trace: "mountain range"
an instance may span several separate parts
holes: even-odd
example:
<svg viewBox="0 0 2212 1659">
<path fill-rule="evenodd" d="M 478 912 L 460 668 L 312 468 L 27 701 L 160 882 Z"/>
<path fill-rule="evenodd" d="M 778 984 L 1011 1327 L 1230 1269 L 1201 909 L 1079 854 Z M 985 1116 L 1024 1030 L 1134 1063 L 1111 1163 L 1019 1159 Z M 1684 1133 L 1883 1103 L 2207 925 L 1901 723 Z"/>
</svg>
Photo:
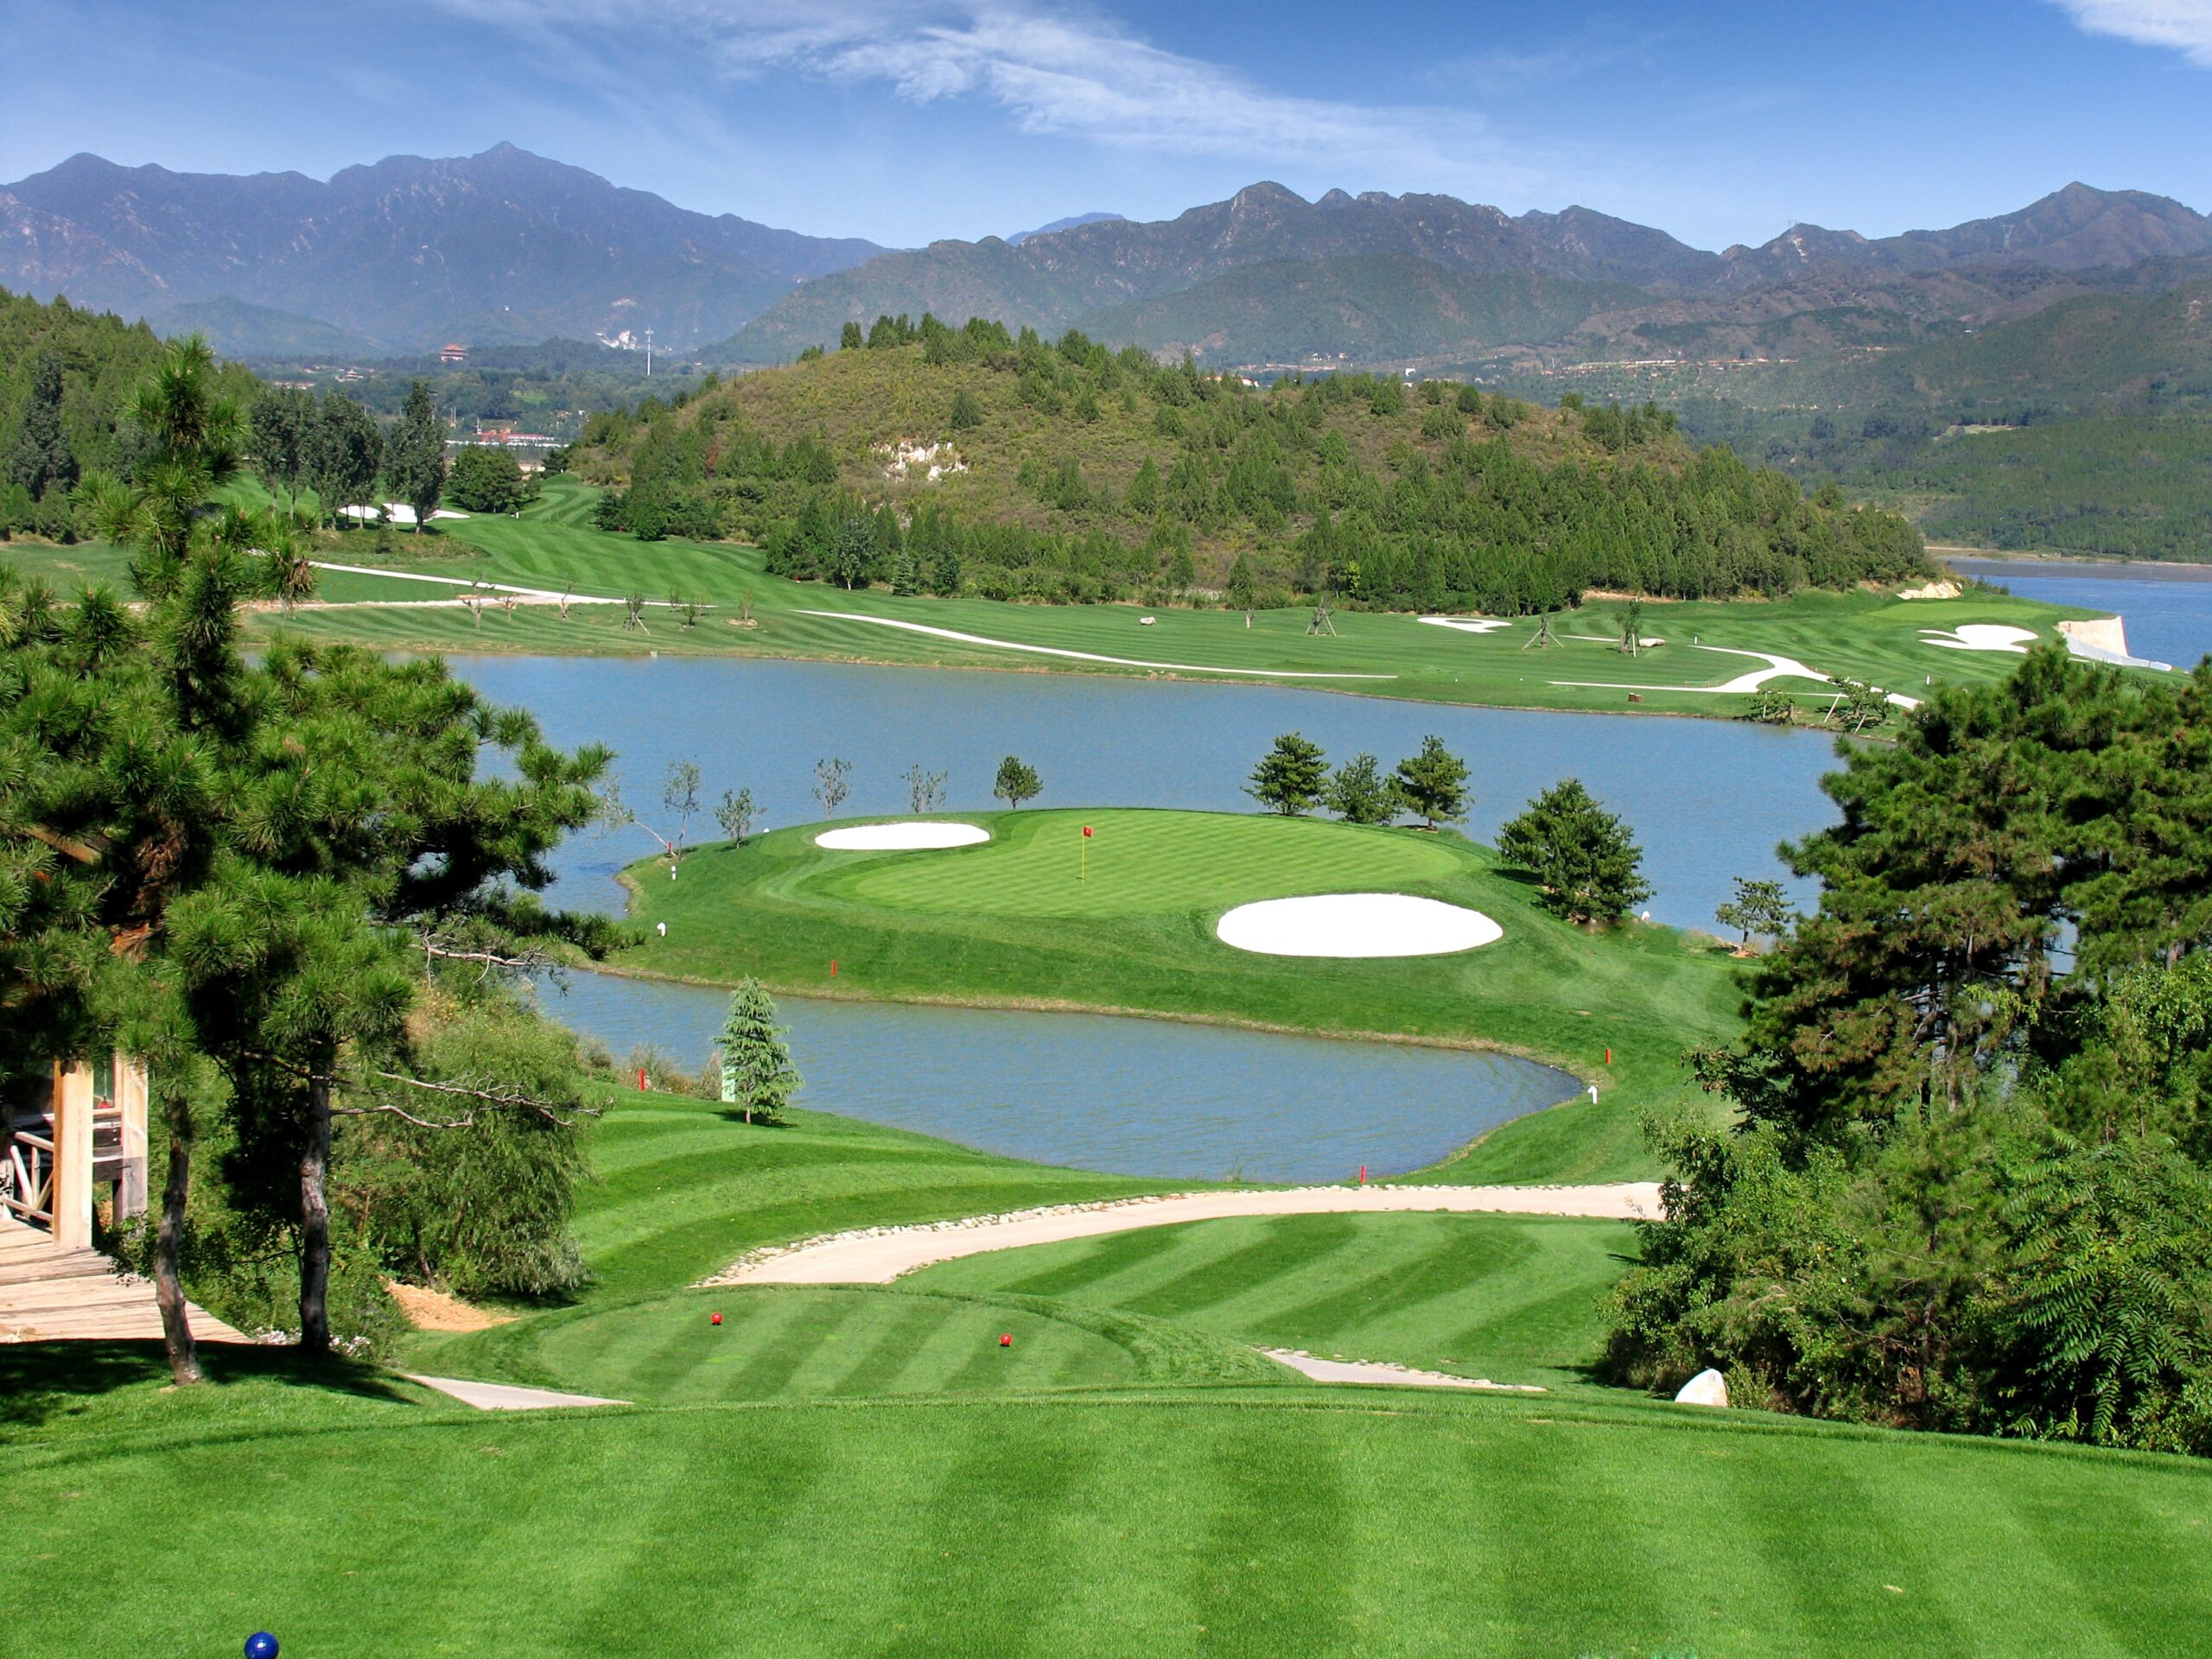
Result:
<svg viewBox="0 0 2212 1659">
<path fill-rule="evenodd" d="M 1016 235 L 896 250 L 698 213 L 503 143 L 471 158 L 393 157 L 318 181 L 298 174 L 191 175 L 81 156 L 0 189 L 0 287 L 147 317 L 165 332 L 201 327 L 231 354 L 373 354 L 543 339 L 642 337 L 732 365 L 781 361 L 882 314 L 976 316 L 1196 355 L 1208 364 L 1394 362 L 1532 370 L 1589 359 L 1808 358 L 1943 340 L 2090 294 L 2155 294 L 2212 275 L 2212 219 L 2164 196 L 2071 184 L 2015 213 L 1882 238 L 1800 224 L 1761 245 L 1700 251 L 1656 229 L 1580 207 L 1517 214 L 1440 194 L 1329 192 L 1313 201 L 1268 181 L 1158 222 L 1088 213 Z"/>
<path fill-rule="evenodd" d="M 0 287 L 188 327 L 206 321 L 200 308 L 223 302 L 216 320 L 232 325 L 232 351 L 287 350 L 286 337 L 312 339 L 326 348 L 418 350 L 442 345 L 639 333 L 648 326 L 675 347 L 722 338 L 789 293 L 795 283 L 851 266 L 885 251 L 869 241 L 808 237 L 728 215 L 709 217 L 504 143 L 472 157 L 432 160 L 404 156 L 341 171 L 325 182 L 293 172 L 244 176 L 176 173 L 156 166 L 126 168 L 86 154 L 0 189 Z"/>
</svg>

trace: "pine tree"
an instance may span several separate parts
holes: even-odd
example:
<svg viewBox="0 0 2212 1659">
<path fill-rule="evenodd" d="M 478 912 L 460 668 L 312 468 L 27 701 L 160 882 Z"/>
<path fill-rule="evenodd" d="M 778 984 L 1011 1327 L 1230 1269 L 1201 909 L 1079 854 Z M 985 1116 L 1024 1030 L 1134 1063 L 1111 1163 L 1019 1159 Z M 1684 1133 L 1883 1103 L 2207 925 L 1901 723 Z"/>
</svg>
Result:
<svg viewBox="0 0 2212 1659">
<path fill-rule="evenodd" d="M 29 397 L 16 442 L 9 455 L 7 480 L 22 488 L 35 501 L 57 486 L 65 493 L 77 483 L 80 471 L 62 423 L 63 371 L 60 357 L 51 351 L 42 351 L 35 359 Z"/>
<path fill-rule="evenodd" d="M 1739 877 L 1735 879 L 1733 898 L 1719 906 L 1714 915 L 1720 925 L 1740 931 L 1742 950 L 1748 950 L 1752 936 L 1778 937 L 1789 925 L 1789 911 L 1781 882 Z"/>
<path fill-rule="evenodd" d="M 1580 922 L 1617 919 L 1653 892 L 1640 873 L 1642 855 L 1619 817 L 1605 811 L 1576 779 L 1569 778 L 1543 793 L 1500 832 L 1499 850 L 1507 861 L 1535 875 L 1541 887 L 1541 903 L 1558 915 Z"/>
<path fill-rule="evenodd" d="M 779 1123 L 785 1109 L 803 1082 L 791 1063 L 783 1029 L 775 1024 L 776 1010 L 772 997 L 758 980 L 748 976 L 734 990 L 721 1037 L 721 1099 L 742 1110 L 746 1122 Z"/>
<path fill-rule="evenodd" d="M 1246 791 L 1270 811 L 1285 816 L 1300 816 L 1319 801 L 1329 779 L 1323 748 L 1294 732 L 1280 735 L 1253 772 Z"/>
<path fill-rule="evenodd" d="M 1014 755 L 1008 755 L 1001 762 L 995 779 L 994 793 L 996 798 L 1005 799 L 1010 807 L 1017 810 L 1024 800 L 1033 798 L 1041 793 L 1041 779 L 1034 769 Z"/>
<path fill-rule="evenodd" d="M 1401 762 L 1395 772 L 1398 793 L 1408 809 L 1422 817 L 1428 829 L 1433 830 L 1441 823 L 1464 822 L 1469 808 L 1468 769 L 1463 761 L 1446 749 L 1440 737 L 1425 735 L 1419 753 Z"/>
<path fill-rule="evenodd" d="M 1350 823 L 1376 824 L 1390 823 L 1403 805 L 1403 796 L 1395 779 L 1383 775 L 1374 755 L 1362 752 L 1340 767 L 1326 786 L 1323 803 Z"/>
</svg>

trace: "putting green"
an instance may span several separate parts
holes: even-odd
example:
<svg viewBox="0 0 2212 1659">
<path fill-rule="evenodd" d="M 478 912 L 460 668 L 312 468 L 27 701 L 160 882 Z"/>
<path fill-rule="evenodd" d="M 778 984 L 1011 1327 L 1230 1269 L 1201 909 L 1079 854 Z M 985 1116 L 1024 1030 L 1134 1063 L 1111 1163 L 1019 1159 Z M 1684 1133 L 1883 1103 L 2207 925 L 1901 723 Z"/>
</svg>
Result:
<svg viewBox="0 0 2212 1659">
<path fill-rule="evenodd" d="M 1000 820 L 994 840 L 971 848 L 899 854 L 836 868 L 818 879 L 818 890 L 850 902 L 932 913 L 1065 917 L 1099 917 L 1223 909 L 1251 899 L 1344 891 L 1403 890 L 1448 880 L 1459 870 L 1460 860 L 1436 841 L 1402 830 L 1372 829 L 1313 819 L 1115 809 L 1094 811 L 1052 810 L 1014 814 Z"/>
</svg>

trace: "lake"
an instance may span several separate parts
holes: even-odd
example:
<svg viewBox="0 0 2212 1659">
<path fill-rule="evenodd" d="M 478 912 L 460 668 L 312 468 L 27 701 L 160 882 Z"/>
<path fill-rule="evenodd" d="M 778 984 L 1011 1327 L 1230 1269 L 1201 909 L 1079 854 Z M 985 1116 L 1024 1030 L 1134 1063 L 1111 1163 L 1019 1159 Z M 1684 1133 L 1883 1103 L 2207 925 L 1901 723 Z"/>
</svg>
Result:
<svg viewBox="0 0 2212 1659">
<path fill-rule="evenodd" d="M 739 659 L 454 657 L 454 670 L 496 701 L 530 707 L 556 744 L 607 743 L 624 798 L 646 822 L 670 831 L 658 797 L 671 760 L 698 762 L 710 801 L 726 789 L 750 788 L 771 826 L 823 817 L 810 792 L 817 760 L 835 755 L 853 763 L 848 817 L 908 810 L 901 773 L 913 765 L 948 773 L 950 809 L 987 810 L 999 760 L 1017 753 L 1043 774 L 1046 803 L 1251 810 L 1243 782 L 1277 733 L 1299 729 L 1340 760 L 1365 749 L 1391 765 L 1433 732 L 1471 764 L 1476 781 L 1470 833 L 1486 840 L 1535 793 L 1572 774 L 1629 820 L 1645 848 L 1657 919 L 1708 928 L 1735 875 L 1782 876 L 1774 846 L 1832 817 L 1817 779 L 1835 764 L 1829 737 L 1733 722 L 1474 709 L 1266 687 Z M 1047 1162 L 1159 1178 L 1307 1180 L 1400 1173 L 1433 1162 L 1495 1125 L 1567 1097 L 1578 1086 L 1567 1075 L 1516 1058 L 1395 1045 L 1335 1042 L 1128 1019 L 784 999 L 808 1105 Z M 645 1042 L 693 1067 L 703 1062 L 722 1020 L 721 992 L 579 974 L 550 1010 L 619 1056 Z M 657 844 L 636 828 L 575 837 L 558 855 L 560 903 L 621 911 L 614 872 Z M 709 821 L 692 825 L 694 841 L 720 835 Z"/>
<path fill-rule="evenodd" d="M 2105 609 L 2123 617 L 2130 649 L 2137 656 L 2190 670 L 2212 650 L 2212 566 L 2086 561 L 1980 559 L 1947 559 L 1956 570 L 1996 582 L 2024 599 Z"/>
<path fill-rule="evenodd" d="M 1313 1183 L 1406 1172 L 1433 1163 L 1499 1123 L 1567 1098 L 1580 1087 L 1570 1075 L 1510 1057 L 1391 1044 L 1338 1042 L 1141 1019 L 793 999 L 779 999 L 797 1067 L 806 1081 L 798 1103 L 1046 1163 L 1158 1179 Z M 709 1052 L 725 1016 L 727 994 L 713 989 L 578 973 L 566 992 L 541 991 L 547 1010 L 567 1025 L 608 1041 L 619 1058 L 635 1042 L 697 1062 Z"/>
</svg>

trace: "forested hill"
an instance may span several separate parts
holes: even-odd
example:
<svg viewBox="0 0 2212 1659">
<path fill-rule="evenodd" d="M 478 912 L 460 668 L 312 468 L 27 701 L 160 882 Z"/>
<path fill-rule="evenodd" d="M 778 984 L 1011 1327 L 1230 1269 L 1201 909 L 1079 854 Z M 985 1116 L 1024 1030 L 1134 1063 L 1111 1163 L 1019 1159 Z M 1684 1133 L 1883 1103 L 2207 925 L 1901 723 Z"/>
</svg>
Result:
<svg viewBox="0 0 2212 1659">
<path fill-rule="evenodd" d="M 143 322 L 127 324 L 113 315 L 78 308 L 60 301 L 45 303 L 0 289 L 0 536 L 12 527 L 35 528 L 60 540 L 71 533 L 70 493 L 86 471 L 123 472 L 130 438 L 120 418 L 124 406 L 161 355 L 162 343 Z M 244 369 L 225 368 L 222 383 L 228 391 L 249 396 L 257 383 Z"/>
<path fill-rule="evenodd" d="M 1446 382 L 1352 375 L 1261 388 L 1156 362 L 1140 349 L 1113 353 L 1071 331 L 1055 344 L 980 321 L 954 331 L 926 317 L 918 329 L 886 319 L 837 352 L 702 389 L 696 397 L 595 417 L 569 464 L 609 489 L 602 523 L 636 533 L 742 536 L 761 540 L 781 574 L 913 590 L 1069 601 L 1136 594 L 1154 603 L 1188 593 L 1263 605 L 1321 590 L 1371 607 L 1520 613 L 1556 607 L 1598 588 L 1683 597 L 1786 592 L 1916 576 L 1927 569 L 1920 537 L 1895 514 L 1850 507 L 1834 488 L 1809 498 L 1786 475 L 1749 468 L 1729 449 L 1694 449 L 1663 410 L 1572 406 L 1549 410 Z"/>
</svg>

